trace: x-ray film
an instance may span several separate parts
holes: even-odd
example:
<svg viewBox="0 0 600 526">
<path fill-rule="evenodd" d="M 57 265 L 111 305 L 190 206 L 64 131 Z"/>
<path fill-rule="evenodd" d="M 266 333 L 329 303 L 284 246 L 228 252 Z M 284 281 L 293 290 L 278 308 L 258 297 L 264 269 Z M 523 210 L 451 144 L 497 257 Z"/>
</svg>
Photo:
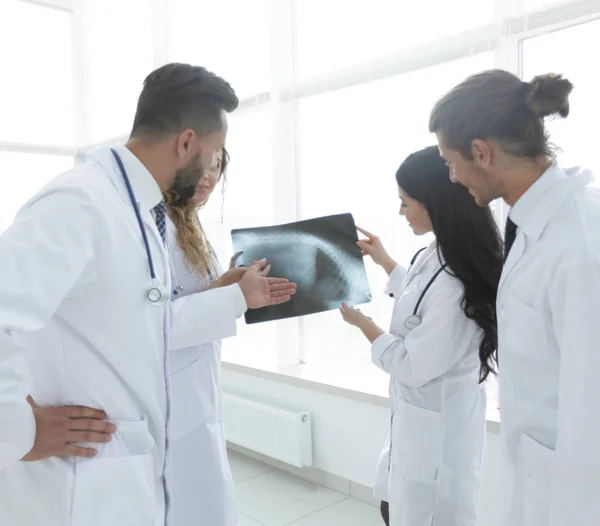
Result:
<svg viewBox="0 0 600 526">
<path fill-rule="evenodd" d="M 266 258 L 271 266 L 270 276 L 286 278 L 297 284 L 297 292 L 288 303 L 247 311 L 244 319 L 249 324 L 301 316 L 339 308 L 343 301 L 353 305 L 371 302 L 371 293 L 361 252 L 355 243 L 358 239 L 352 214 L 341 214 L 276 226 L 232 230 L 232 238 L 237 266 L 247 266 L 254 260 Z"/>
</svg>

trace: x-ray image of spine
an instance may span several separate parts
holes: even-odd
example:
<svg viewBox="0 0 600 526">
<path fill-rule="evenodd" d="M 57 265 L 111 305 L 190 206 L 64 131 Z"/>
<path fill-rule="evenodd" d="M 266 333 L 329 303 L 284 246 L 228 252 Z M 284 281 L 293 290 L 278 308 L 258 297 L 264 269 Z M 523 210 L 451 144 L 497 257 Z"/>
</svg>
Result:
<svg viewBox="0 0 600 526">
<path fill-rule="evenodd" d="M 271 265 L 271 275 L 286 278 L 298 284 L 297 294 L 286 304 L 248 311 L 246 315 L 246 323 L 256 323 L 316 313 L 339 308 L 342 301 L 354 304 L 368 303 L 371 298 L 366 272 L 360 250 L 356 245 L 357 237 L 354 220 L 351 214 L 341 214 L 276 226 L 233 230 L 232 237 L 237 266 L 249 264 L 265 257 Z"/>
</svg>

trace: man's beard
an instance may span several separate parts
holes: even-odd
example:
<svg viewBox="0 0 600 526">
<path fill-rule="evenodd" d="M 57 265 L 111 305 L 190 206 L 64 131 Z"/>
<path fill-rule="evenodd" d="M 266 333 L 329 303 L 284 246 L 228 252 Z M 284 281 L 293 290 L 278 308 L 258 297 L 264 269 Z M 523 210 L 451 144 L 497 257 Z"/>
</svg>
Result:
<svg viewBox="0 0 600 526">
<path fill-rule="evenodd" d="M 196 189 L 204 174 L 204 170 L 202 160 L 199 153 L 189 164 L 189 165 L 177 173 L 171 189 L 177 196 L 178 203 L 184 203 L 190 199 L 195 195 Z"/>
</svg>

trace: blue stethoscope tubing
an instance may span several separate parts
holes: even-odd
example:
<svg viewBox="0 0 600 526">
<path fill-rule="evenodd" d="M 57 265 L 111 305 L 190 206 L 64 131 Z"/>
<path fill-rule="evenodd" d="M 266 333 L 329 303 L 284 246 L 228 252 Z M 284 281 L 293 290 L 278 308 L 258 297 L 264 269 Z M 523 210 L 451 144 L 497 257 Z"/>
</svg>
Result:
<svg viewBox="0 0 600 526">
<path fill-rule="evenodd" d="M 417 327 L 421 324 L 422 318 L 418 314 L 419 308 L 427 292 L 440 274 L 444 271 L 448 263 L 444 263 L 435 273 L 430 279 L 424 289 L 421 293 L 416 303 L 411 316 L 407 317 L 404 323 L 405 327 L 409 331 Z M 425 249 L 425 248 L 419 250 L 412 259 L 410 264 L 411 268 L 416 261 L 418 257 Z"/>
<path fill-rule="evenodd" d="M 147 256 L 151 280 L 151 284 L 147 292 L 148 299 L 153 305 L 160 306 L 164 305 L 169 298 L 169 293 L 164 286 L 159 283 L 157 278 L 147 235 L 136 199 L 128 176 L 126 170 L 120 157 L 116 150 L 111 148 L 111 151 L 118 165 L 124 180 L 136 217 L 142 236 Z"/>
</svg>

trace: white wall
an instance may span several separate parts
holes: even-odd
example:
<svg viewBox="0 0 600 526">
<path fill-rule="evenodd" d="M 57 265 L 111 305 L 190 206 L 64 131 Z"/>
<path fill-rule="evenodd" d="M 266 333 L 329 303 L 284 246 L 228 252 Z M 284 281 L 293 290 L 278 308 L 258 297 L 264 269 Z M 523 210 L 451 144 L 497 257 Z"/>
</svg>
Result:
<svg viewBox="0 0 600 526">
<path fill-rule="evenodd" d="M 334 475 L 365 486 L 372 486 L 379 455 L 389 427 L 388 409 L 379 403 L 370 403 L 328 393 L 306 382 L 306 386 L 290 385 L 289 381 L 267 378 L 230 370 L 225 366 L 223 372 L 223 391 L 268 404 L 273 404 L 295 410 L 308 410 L 312 413 L 313 435 L 314 467 Z M 497 500 L 498 488 L 499 435 L 496 431 L 488 431 L 485 475 L 482 488 L 479 526 L 495 526 L 499 525 Z"/>
</svg>

